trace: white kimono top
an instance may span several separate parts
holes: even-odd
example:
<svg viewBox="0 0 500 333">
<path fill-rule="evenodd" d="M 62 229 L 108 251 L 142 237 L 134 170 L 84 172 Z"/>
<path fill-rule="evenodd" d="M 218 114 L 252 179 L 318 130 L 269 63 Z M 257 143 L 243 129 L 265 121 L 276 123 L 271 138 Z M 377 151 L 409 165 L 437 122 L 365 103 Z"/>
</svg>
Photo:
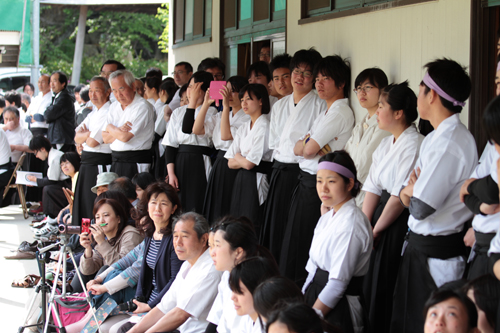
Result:
<svg viewBox="0 0 500 333">
<path fill-rule="evenodd" d="M 239 328 L 239 329 L 233 331 L 233 332 L 244 333 L 264 333 L 266 332 L 265 328 L 266 327 L 261 325 L 261 321 L 258 317 L 255 323 L 249 315 L 244 315 L 246 316 L 241 316 L 241 322 Z"/>
<path fill-rule="evenodd" d="M 221 139 L 221 124 L 222 112 L 217 112 L 216 114 L 205 120 L 205 131 L 212 133 L 212 138 L 214 146 L 217 150 L 223 150 L 227 151 L 231 145 L 233 141 L 229 140 L 225 141 Z M 232 110 L 230 113 L 229 118 L 231 134 L 233 138 L 236 136 L 237 131 L 241 125 L 249 121 L 250 121 L 250 116 L 246 115 L 241 108 L 234 116 Z"/>
<path fill-rule="evenodd" d="M 372 163 L 369 174 L 363 186 L 363 191 L 370 192 L 379 196 L 381 195 L 383 190 L 385 190 L 394 196 L 398 197 L 402 186 L 415 166 L 419 153 L 421 144 L 424 138 L 417 130 L 413 123 L 399 137 L 395 143 L 393 135 L 384 138 L 373 154 Z"/>
<path fill-rule="evenodd" d="M 64 174 L 61 169 L 60 164 L 60 159 L 61 157 L 64 153 L 61 151 L 54 148 L 53 148 L 49 151 L 47 159 L 48 163 L 47 178 L 52 181 L 60 181 L 70 178 Z"/>
<path fill-rule="evenodd" d="M 322 149 L 328 143 L 332 152 L 338 150 L 342 150 L 351 135 L 355 120 L 352 109 L 349 107 L 347 98 L 335 101 L 326 112 L 321 112 L 314 122 L 310 130 L 306 133 L 310 135 L 310 138 L 315 140 Z M 318 162 L 321 157 L 320 155 L 316 155 L 313 159 L 300 158 L 299 166 L 304 171 L 314 175 L 317 173 Z M 305 139 L 305 135 L 299 139 L 301 140 Z"/>
<path fill-rule="evenodd" d="M 315 119 L 326 109 L 326 105 L 325 101 L 319 98 L 312 89 L 307 95 L 302 98 L 295 107 L 293 94 L 284 97 L 274 104 L 271 114 L 269 140 L 269 148 L 274 150 L 273 159 L 285 163 L 299 163 L 300 157 L 295 155 L 293 150 L 297 141 L 306 134 L 311 127 Z"/>
<path fill-rule="evenodd" d="M 228 159 L 233 158 L 238 152 L 249 161 L 257 165 L 262 161 L 271 161 L 273 152 L 268 146 L 269 134 L 269 121 L 265 115 L 261 115 L 256 121 L 251 129 L 251 120 L 242 125 L 238 130 L 234 139 L 225 156 Z M 256 184 L 259 196 L 259 204 L 261 205 L 266 200 L 269 187 L 266 175 L 258 172 L 256 174 L 257 184 Z"/>
<path fill-rule="evenodd" d="M 23 128 L 19 123 L 19 126 L 13 130 L 9 130 L 5 131 L 8 141 L 10 145 L 24 145 L 29 146 L 30 141 L 33 136 L 30 130 L 26 128 Z M 23 153 L 22 151 L 15 150 L 11 152 L 12 162 L 17 163 Z"/>
<path fill-rule="evenodd" d="M 83 151 L 99 153 L 110 154 L 111 152 L 110 144 L 106 144 L 103 142 L 102 133 L 103 128 L 102 124 L 107 122 L 110 107 L 111 103 L 108 101 L 99 109 L 94 105 L 92 106 L 92 110 L 77 128 L 76 130 L 82 128 L 84 124 L 90 132 L 90 137 L 99 142 L 98 146 L 93 148 L 88 146 L 86 143 L 83 143 Z"/>
<path fill-rule="evenodd" d="M 237 330 L 243 317 L 238 316 L 234 307 L 234 303 L 231 299 L 232 295 L 232 291 L 229 285 L 229 280 L 230 272 L 226 270 L 222 275 L 221 281 L 218 287 L 218 294 L 207 318 L 208 321 L 217 325 L 217 332 L 221 333 L 232 332 L 238 332 Z"/>
</svg>

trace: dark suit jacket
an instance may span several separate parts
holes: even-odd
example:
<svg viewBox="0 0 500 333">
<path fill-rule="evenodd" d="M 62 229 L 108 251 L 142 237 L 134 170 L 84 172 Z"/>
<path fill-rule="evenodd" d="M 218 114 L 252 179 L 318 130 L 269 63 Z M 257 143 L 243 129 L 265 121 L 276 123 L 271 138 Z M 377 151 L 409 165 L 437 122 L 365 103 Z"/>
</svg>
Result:
<svg viewBox="0 0 500 333">
<path fill-rule="evenodd" d="M 52 144 L 73 144 L 75 135 L 75 111 L 74 104 L 75 100 L 73 96 L 69 94 L 68 89 L 63 89 L 53 101 L 51 105 L 45 110 L 44 116 L 45 120 L 49 125 L 47 137 Z"/>
</svg>

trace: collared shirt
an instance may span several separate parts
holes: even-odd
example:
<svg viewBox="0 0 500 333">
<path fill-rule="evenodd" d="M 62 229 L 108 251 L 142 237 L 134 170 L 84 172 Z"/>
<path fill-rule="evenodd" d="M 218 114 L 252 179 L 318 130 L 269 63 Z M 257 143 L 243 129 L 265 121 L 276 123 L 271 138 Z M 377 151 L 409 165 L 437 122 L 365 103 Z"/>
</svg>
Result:
<svg viewBox="0 0 500 333">
<path fill-rule="evenodd" d="M 52 104 L 52 94 L 50 91 L 44 95 L 41 93 L 34 99 L 27 110 L 27 115 L 32 116 L 36 114 L 40 114 L 43 116 L 46 108 Z M 35 121 L 30 124 L 30 128 L 48 128 L 49 125 L 44 121 L 40 122 L 41 121 Z"/>
<path fill-rule="evenodd" d="M 399 197 L 399 193 L 403 184 L 413 169 L 418 157 L 421 144 L 424 138 L 417 130 L 413 123 L 399 137 L 394 143 L 394 135 L 384 138 L 373 154 L 373 159 L 369 174 L 363 186 L 363 191 L 372 193 L 380 196 L 383 190 L 385 190 L 394 196 Z"/>
<path fill-rule="evenodd" d="M 254 322 L 252 318 L 248 315 L 243 315 L 240 324 L 239 329 L 231 332 L 246 333 L 266 333 L 265 326 L 264 324 L 264 328 L 261 324 L 261 319 L 259 318 Z"/>
<path fill-rule="evenodd" d="M 110 124 L 120 127 L 127 122 L 132 123 L 132 129 L 130 132 L 135 136 L 127 142 L 123 142 L 117 139 L 109 145 L 112 151 L 122 151 L 145 150 L 150 150 L 154 136 L 154 116 L 155 114 L 154 107 L 139 95 L 136 94 L 132 103 L 123 110 L 120 103 L 112 103 L 109 109 L 107 121 L 103 127 L 103 131 L 109 123 Z"/>
<path fill-rule="evenodd" d="M 158 135 L 163 136 L 165 133 L 167 124 L 164 118 L 164 114 L 163 110 L 165 105 L 166 104 L 162 102 L 160 98 L 154 103 L 155 113 L 156 111 L 155 129 L 155 133 L 160 134 Z"/>
<path fill-rule="evenodd" d="M 331 151 L 342 150 L 351 135 L 355 120 L 352 109 L 349 107 L 347 98 L 335 101 L 326 112 L 321 112 L 319 116 L 315 119 L 311 128 L 308 132 L 310 139 L 314 139 L 322 149 L 328 144 Z M 304 171 L 314 175 L 317 173 L 318 160 L 322 157 L 317 154 L 314 158 L 310 159 L 300 158 L 299 166 Z M 304 141 L 305 137 L 304 136 L 299 139 Z"/>
<path fill-rule="evenodd" d="M 8 140 L 10 145 L 22 145 L 29 146 L 29 143 L 33 136 L 30 130 L 23 128 L 19 123 L 19 126 L 13 130 L 9 130 L 5 131 Z M 11 151 L 12 162 L 18 162 L 23 152 L 18 150 Z"/>
<path fill-rule="evenodd" d="M 217 333 L 236 332 L 240 324 L 243 317 L 242 316 L 238 316 L 234 307 L 234 303 L 231 298 L 232 296 L 232 291 L 229 285 L 229 280 L 230 272 L 226 270 L 222 275 L 221 281 L 218 287 L 218 294 L 216 299 L 214 302 L 207 319 L 208 321 L 217 325 Z"/>
<path fill-rule="evenodd" d="M 306 134 L 319 114 L 326 109 L 326 105 L 325 101 L 319 98 L 312 89 L 308 94 L 301 99 L 297 105 L 294 104 L 293 94 L 284 97 L 275 103 L 271 112 L 269 142 L 269 147 L 274 150 L 273 158 L 284 163 L 298 163 L 301 158 L 294 154 L 293 150 L 297 141 Z"/>
<path fill-rule="evenodd" d="M 262 161 L 271 162 L 273 151 L 268 147 L 269 127 L 269 120 L 265 115 L 261 115 L 256 121 L 251 128 L 251 120 L 248 121 L 239 128 L 234 139 L 225 156 L 226 160 L 234 157 L 238 152 L 249 161 L 257 166 Z M 269 187 L 266 175 L 258 172 L 256 174 L 257 184 L 256 184 L 259 195 L 259 203 L 261 204 L 266 200 Z"/>
<path fill-rule="evenodd" d="M 372 155 L 373 153 L 379 145 L 382 139 L 390 135 L 389 132 L 382 130 L 378 127 L 377 117 L 375 114 L 370 118 L 368 113 L 359 124 L 355 126 L 352 132 L 352 134 L 345 147 L 345 149 L 350 155 L 354 162 L 356 167 L 358 180 L 363 184 L 368 176 L 371 164 L 372 164 Z M 364 199 L 365 192 L 361 191 L 356 198 L 356 203 L 361 209 Z"/>
<path fill-rule="evenodd" d="M 178 329 L 181 333 L 204 333 L 208 323 L 206 319 L 217 293 L 217 288 L 221 278 L 222 273 L 216 270 L 208 249 L 197 259 L 193 266 L 186 260 L 182 265 L 180 270 L 170 288 L 156 307 L 165 314 L 177 307 L 191 315 Z"/>
<path fill-rule="evenodd" d="M 47 160 L 48 162 L 47 178 L 52 181 L 60 181 L 70 178 L 64 174 L 61 169 L 60 165 L 60 161 L 61 157 L 64 153 L 61 151 L 54 148 L 53 148 L 49 151 Z"/>
<path fill-rule="evenodd" d="M 3 129 L 0 129 L 0 166 L 9 162 L 11 157 L 11 152 L 9 142 L 7 138 L 6 134 Z M 6 169 L 0 169 L 0 174 L 4 173 L 8 170 Z"/>
<path fill-rule="evenodd" d="M 414 186 L 412 201 L 417 199 L 435 211 L 423 219 L 419 220 L 414 217 L 415 212 L 412 212 L 412 204 L 410 204 L 410 215 L 408 225 L 413 232 L 423 235 L 443 236 L 453 234 L 461 231 L 465 222 L 473 216 L 470 210 L 461 202 L 458 194 L 463 183 L 469 178 L 477 164 L 478 157 L 474 138 L 467 129 L 460 121 L 458 114 L 454 114 L 441 122 L 437 129 L 426 136 L 422 143 L 419 157 L 414 169 L 420 168 L 421 172 Z M 405 185 L 409 182 L 407 178 Z"/>
<path fill-rule="evenodd" d="M 219 150 L 223 150 L 227 151 L 232 144 L 233 140 L 229 140 L 225 141 L 221 139 L 221 126 L 222 112 L 219 112 L 209 118 L 206 118 L 205 125 L 205 131 L 211 132 L 213 143 L 215 148 Z M 233 115 L 233 111 L 230 111 L 229 117 L 230 127 L 231 134 L 234 139 L 238 130 L 242 125 L 250 120 L 250 116 L 246 115 L 241 108 L 237 113 Z"/>
<path fill-rule="evenodd" d="M 77 131 L 85 125 L 90 132 L 90 137 L 97 141 L 99 145 L 95 147 L 91 147 L 84 143 L 83 144 L 83 150 L 89 152 L 103 153 L 110 154 L 111 152 L 110 144 L 106 144 L 103 142 L 102 133 L 103 128 L 102 124 L 107 122 L 110 107 L 111 103 L 108 101 L 98 110 L 96 106 L 92 106 L 92 110 L 83 121 L 77 128 Z"/>
</svg>

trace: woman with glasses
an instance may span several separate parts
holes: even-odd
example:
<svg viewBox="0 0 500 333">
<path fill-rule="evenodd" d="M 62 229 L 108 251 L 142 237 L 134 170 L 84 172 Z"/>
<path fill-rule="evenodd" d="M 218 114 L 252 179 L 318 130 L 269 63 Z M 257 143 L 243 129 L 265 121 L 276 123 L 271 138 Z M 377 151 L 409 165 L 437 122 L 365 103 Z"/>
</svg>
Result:
<svg viewBox="0 0 500 333">
<path fill-rule="evenodd" d="M 269 148 L 274 150 L 273 156 L 274 162 L 270 179 L 268 197 L 264 212 L 264 223 L 260 239 L 260 243 L 269 249 L 275 258 L 279 261 L 282 243 L 293 191 L 297 184 L 300 170 L 298 163 L 301 157 L 295 155 L 293 150 L 297 141 L 306 134 L 319 114 L 326 109 L 325 103 L 314 91 L 314 80 L 313 71 L 314 65 L 322 59 L 320 53 L 313 49 L 296 51 L 289 65 L 292 70 L 291 79 L 293 93 L 282 98 L 273 106 L 270 117 Z"/>
<path fill-rule="evenodd" d="M 280 270 L 283 275 L 291 279 L 299 285 L 303 284 L 307 275 L 304 269 L 308 259 L 308 250 L 312 241 L 316 224 L 321 215 L 321 201 L 317 194 L 316 187 L 316 176 L 319 158 L 332 151 L 342 150 L 350 136 L 355 122 L 354 114 L 348 103 L 348 99 L 351 79 L 349 62 L 336 55 L 323 58 L 315 67 L 315 83 L 319 98 L 325 101 L 326 105 L 314 122 L 310 130 L 295 143 L 294 154 L 300 157 L 299 162 L 300 172 L 298 185 L 294 189 L 281 252 L 280 265 Z"/>
<path fill-rule="evenodd" d="M 352 134 L 344 149 L 348 152 L 355 163 L 358 174 L 358 178 L 361 183 L 364 183 L 368 175 L 372 161 L 372 154 L 379 145 L 382 139 L 390 134 L 389 132 L 379 129 L 376 114 L 379 99 L 382 89 L 388 85 L 388 80 L 386 75 L 380 68 L 369 68 L 362 71 L 355 79 L 355 87 L 354 91 L 361 106 L 367 110 L 366 116 L 354 128 Z M 356 198 L 356 203 L 359 208 L 362 208 L 365 192 L 363 190 Z"/>
</svg>

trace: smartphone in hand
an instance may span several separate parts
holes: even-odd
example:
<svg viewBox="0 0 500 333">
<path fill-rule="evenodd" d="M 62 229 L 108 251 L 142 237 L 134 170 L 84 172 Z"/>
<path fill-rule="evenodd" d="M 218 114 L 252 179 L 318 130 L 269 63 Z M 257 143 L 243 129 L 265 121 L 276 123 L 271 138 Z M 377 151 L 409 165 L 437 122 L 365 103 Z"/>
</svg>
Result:
<svg viewBox="0 0 500 333">
<path fill-rule="evenodd" d="M 86 232 L 86 233 L 90 234 L 90 219 L 88 218 L 82 218 L 81 234 Z"/>
<path fill-rule="evenodd" d="M 211 81 L 210 84 L 210 99 L 217 100 L 222 100 L 223 98 L 222 93 L 221 95 L 220 90 L 224 88 L 226 85 L 226 81 Z"/>
</svg>

